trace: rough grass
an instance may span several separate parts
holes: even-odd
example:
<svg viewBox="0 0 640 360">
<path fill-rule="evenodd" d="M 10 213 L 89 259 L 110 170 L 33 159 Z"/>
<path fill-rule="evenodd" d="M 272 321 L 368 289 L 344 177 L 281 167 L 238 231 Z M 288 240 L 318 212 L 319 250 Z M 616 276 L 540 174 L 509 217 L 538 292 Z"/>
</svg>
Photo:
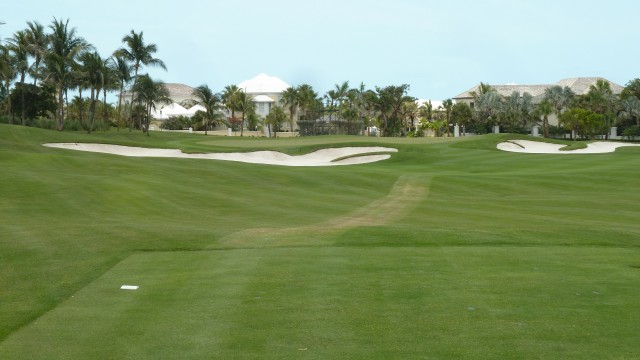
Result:
<svg viewBox="0 0 640 360">
<path fill-rule="evenodd" d="M 456 139 L 377 139 L 358 137 L 330 137 L 283 139 L 246 139 L 207 137 L 190 134 L 155 133 L 150 137 L 126 131 L 91 134 L 65 133 L 0 125 L 0 358 L 279 358 L 633 358 L 638 352 L 640 277 L 640 194 L 636 191 L 640 170 L 640 149 L 619 149 L 615 153 L 570 157 L 499 152 L 494 146 L 514 135 L 494 135 Z M 321 168 L 291 168 L 206 160 L 131 158 L 41 147 L 44 142 L 101 142 L 146 147 L 178 148 L 192 152 L 275 150 L 298 154 L 329 146 L 380 145 L 399 148 L 389 160 L 374 164 Z M 141 285 L 137 292 L 118 290 L 121 284 Z"/>
</svg>

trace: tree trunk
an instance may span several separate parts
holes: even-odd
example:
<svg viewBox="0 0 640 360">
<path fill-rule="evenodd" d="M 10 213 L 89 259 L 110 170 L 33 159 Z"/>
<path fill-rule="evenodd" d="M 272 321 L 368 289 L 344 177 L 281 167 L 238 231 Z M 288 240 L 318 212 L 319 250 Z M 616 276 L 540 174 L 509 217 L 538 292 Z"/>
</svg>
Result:
<svg viewBox="0 0 640 360">
<path fill-rule="evenodd" d="M 96 99 L 95 89 L 91 86 L 90 98 L 89 119 L 89 123 L 87 127 L 87 133 L 90 134 L 92 130 L 94 121 L 95 113 L 95 105 Z"/>
<path fill-rule="evenodd" d="M 13 124 L 13 118 L 12 109 L 11 96 L 7 96 L 8 102 L 8 109 L 9 123 L 12 124 Z M 10 84 L 7 80 L 5 83 L 6 84 L 6 88 L 9 89 Z"/>
<path fill-rule="evenodd" d="M 131 110 L 128 117 L 129 119 L 129 130 L 131 133 L 132 129 L 132 124 L 133 122 L 131 118 L 133 115 L 133 111 L 134 107 L 133 105 L 135 97 L 135 88 L 137 84 L 138 76 L 139 62 L 134 65 L 135 70 L 134 77 L 134 82 L 131 89 L 131 103 L 130 101 L 131 106 Z"/>
<path fill-rule="evenodd" d="M 107 93 L 106 86 L 103 90 L 103 121 L 105 125 L 107 125 L 109 118 L 109 114 L 108 109 L 106 105 L 106 99 Z"/>
<path fill-rule="evenodd" d="M 80 100 L 79 116 L 79 120 L 81 125 L 84 124 L 84 100 L 82 96 L 82 89 L 83 88 L 79 87 L 79 94 L 78 96 Z"/>
<path fill-rule="evenodd" d="M 64 128 L 64 105 L 63 88 L 61 83 L 60 86 L 58 90 L 58 104 L 59 108 L 57 112 L 56 113 L 59 118 L 58 119 L 58 131 L 62 131 Z"/>
<path fill-rule="evenodd" d="M 124 85 L 122 84 L 120 88 L 120 91 L 118 99 L 118 124 L 117 131 L 119 132 L 121 125 L 122 120 L 121 115 L 121 111 L 122 93 L 124 89 Z"/>
<path fill-rule="evenodd" d="M 144 131 L 146 132 L 147 136 L 150 136 L 149 130 L 150 124 L 150 116 L 152 105 L 152 104 L 153 103 L 149 102 L 147 110 L 146 122 Z"/>
<path fill-rule="evenodd" d="M 21 103 L 22 101 L 21 108 L 21 124 L 24 125 L 25 125 L 26 109 L 25 102 L 24 83 L 22 83 L 21 90 Z"/>
</svg>

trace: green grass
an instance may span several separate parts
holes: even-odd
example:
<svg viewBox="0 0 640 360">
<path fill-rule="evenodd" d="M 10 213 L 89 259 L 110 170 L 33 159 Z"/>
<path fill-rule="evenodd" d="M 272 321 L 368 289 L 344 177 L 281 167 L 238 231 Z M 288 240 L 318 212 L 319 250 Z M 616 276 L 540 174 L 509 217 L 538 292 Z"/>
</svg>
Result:
<svg viewBox="0 0 640 360">
<path fill-rule="evenodd" d="M 636 190 L 640 175 L 640 149 L 622 148 L 611 154 L 564 156 L 505 153 L 494 149 L 497 143 L 518 137 L 509 134 L 449 139 L 379 139 L 360 137 L 328 137 L 281 139 L 245 139 L 156 132 L 150 137 L 126 131 L 91 134 L 53 132 L 0 124 L 0 359 L 189 358 L 520 358 L 627 359 L 640 353 L 636 335 L 640 329 L 640 193 Z M 191 152 L 277 150 L 296 155 L 329 146 L 388 146 L 400 149 L 388 160 L 374 164 L 316 168 L 283 167 L 203 160 L 131 158 L 42 147 L 44 142 L 96 142 L 179 149 Z M 121 284 L 141 285 L 138 291 L 119 290 Z"/>
</svg>

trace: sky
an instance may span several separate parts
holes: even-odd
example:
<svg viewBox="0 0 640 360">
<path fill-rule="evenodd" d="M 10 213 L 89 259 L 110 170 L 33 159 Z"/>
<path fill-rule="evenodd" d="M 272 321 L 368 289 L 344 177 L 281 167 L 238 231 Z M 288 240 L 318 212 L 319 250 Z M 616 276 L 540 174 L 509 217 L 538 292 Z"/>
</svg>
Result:
<svg viewBox="0 0 640 360">
<path fill-rule="evenodd" d="M 325 0 L 317 1 L 289 0 L 229 0 L 225 1 L 185 0 L 168 2 L 160 0 L 113 0 L 106 2 L 89 2 L 85 0 L 26 0 L 5 2 L 0 13 L 0 37 L 5 38 L 26 27 L 26 21 L 36 21 L 48 27 L 54 17 L 65 20 L 105 58 L 122 45 L 121 39 L 132 30 L 143 33 L 145 42 L 158 45 L 156 56 L 164 61 L 169 71 L 153 68 L 145 69 L 154 79 L 193 86 L 205 84 L 219 92 L 228 84 L 236 84 L 262 73 L 278 77 L 293 86 L 309 83 L 320 95 L 347 80 L 352 88 L 364 83 L 367 88 L 410 84 L 409 95 L 422 99 L 442 100 L 456 96 L 481 82 L 492 84 L 549 84 L 570 77 L 602 77 L 621 85 L 640 76 L 640 26 L 637 21 L 640 5 L 636 0 L 581 1 L 569 0 L 456 0 Z"/>
</svg>

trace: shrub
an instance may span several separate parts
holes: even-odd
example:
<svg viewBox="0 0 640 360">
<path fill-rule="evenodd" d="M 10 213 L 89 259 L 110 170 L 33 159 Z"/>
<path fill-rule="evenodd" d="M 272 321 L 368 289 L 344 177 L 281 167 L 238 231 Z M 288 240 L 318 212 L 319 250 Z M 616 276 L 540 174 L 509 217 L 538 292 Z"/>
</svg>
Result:
<svg viewBox="0 0 640 360">
<path fill-rule="evenodd" d="M 161 123 L 160 127 L 161 129 L 170 130 L 183 130 L 188 129 L 191 125 L 191 123 L 189 118 L 182 116 L 178 116 L 180 117 L 173 117 L 166 120 Z"/>
<path fill-rule="evenodd" d="M 634 126 L 630 126 L 623 130 L 622 135 L 624 137 L 625 137 L 630 140 L 634 139 L 636 137 L 640 136 L 640 126 L 636 125 L 632 125 Z"/>
</svg>

